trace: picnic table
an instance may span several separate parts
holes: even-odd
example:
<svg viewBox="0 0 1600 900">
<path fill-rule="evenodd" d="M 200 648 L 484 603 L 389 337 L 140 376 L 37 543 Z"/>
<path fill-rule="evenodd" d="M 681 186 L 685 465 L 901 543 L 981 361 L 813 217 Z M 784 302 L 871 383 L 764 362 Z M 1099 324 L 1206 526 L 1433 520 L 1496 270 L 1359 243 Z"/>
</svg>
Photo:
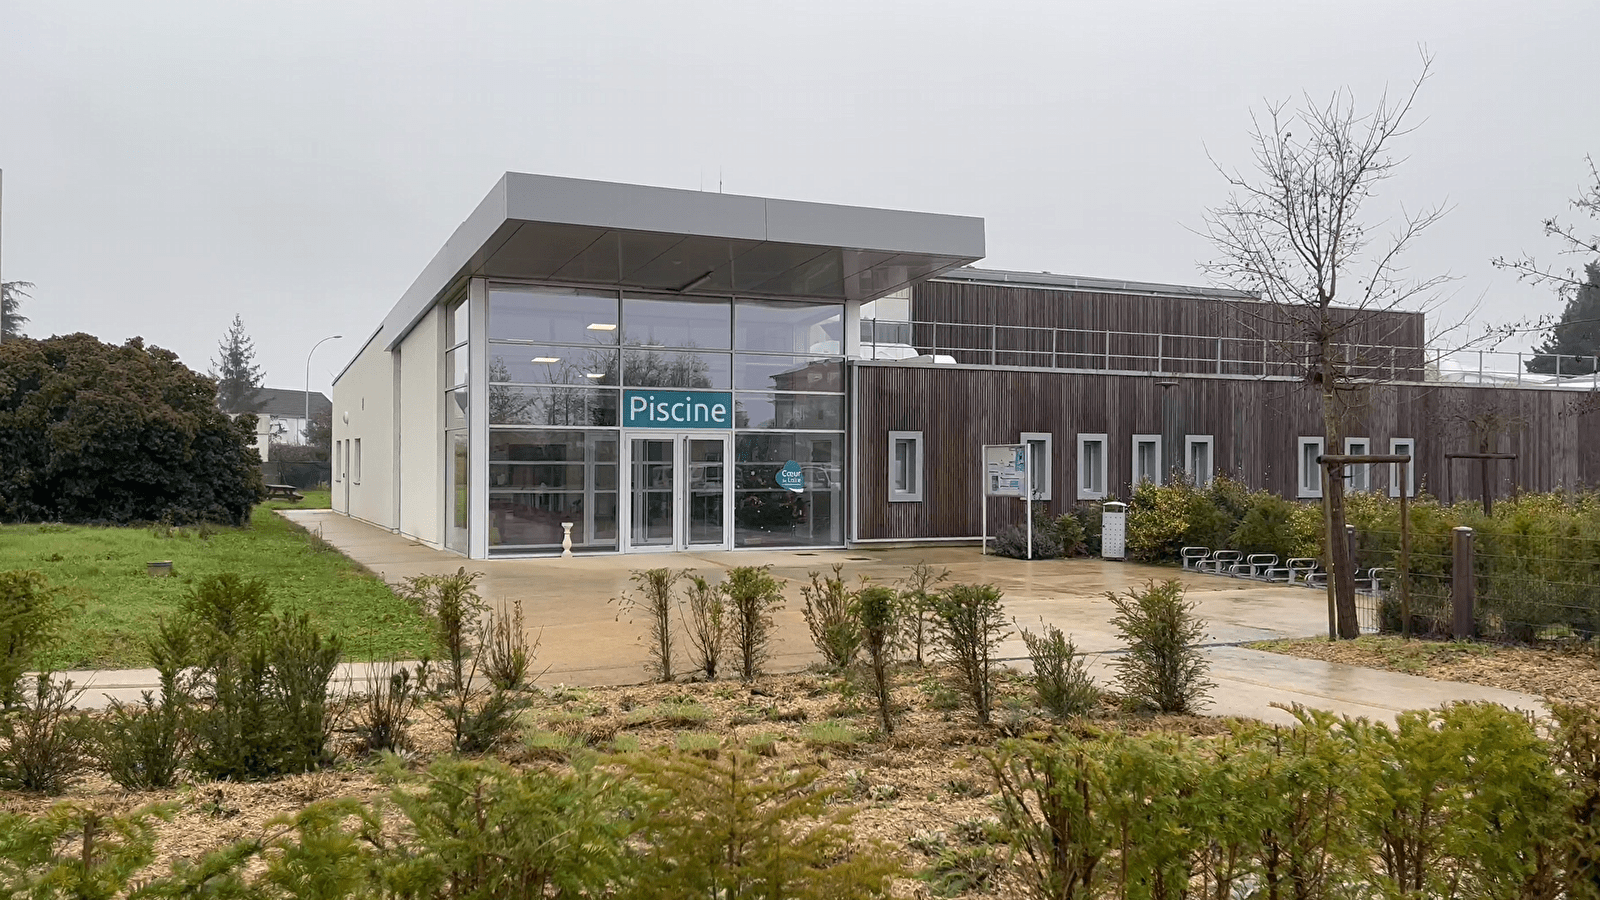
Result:
<svg viewBox="0 0 1600 900">
<path fill-rule="evenodd" d="M 267 499 L 282 499 L 297 503 L 303 499 L 303 495 L 292 485 L 272 484 L 267 484 Z"/>
</svg>

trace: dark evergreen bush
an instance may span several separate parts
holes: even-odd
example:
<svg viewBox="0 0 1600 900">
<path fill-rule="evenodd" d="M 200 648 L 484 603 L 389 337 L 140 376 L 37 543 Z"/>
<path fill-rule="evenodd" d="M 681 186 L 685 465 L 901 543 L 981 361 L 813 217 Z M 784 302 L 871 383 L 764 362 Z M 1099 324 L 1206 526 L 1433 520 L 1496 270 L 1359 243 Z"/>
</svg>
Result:
<svg viewBox="0 0 1600 900">
<path fill-rule="evenodd" d="M 41 664 L 41 656 L 55 641 L 67 609 L 60 592 L 52 586 L 41 572 L 29 570 L 0 571 L 0 710 L 11 707 L 23 699 L 20 682 L 24 672 Z"/>
<path fill-rule="evenodd" d="M 1184 598 L 1184 586 L 1174 578 L 1159 585 L 1148 582 L 1143 590 L 1130 591 L 1126 595 L 1106 594 L 1118 612 L 1111 621 L 1128 648 L 1117 663 L 1118 682 L 1126 699 L 1136 705 L 1164 712 L 1195 712 L 1213 685 L 1206 677 L 1208 662 L 1197 645 L 1206 638 L 1205 623 L 1194 614 L 1194 604 Z"/>
<path fill-rule="evenodd" d="M 80 778 L 89 767 L 87 748 L 90 739 L 89 722 L 74 706 L 83 689 L 74 687 L 71 680 L 58 680 L 48 671 L 29 679 L 32 683 L 24 693 L 24 702 L 18 707 L 0 715 L 0 787 L 47 794 L 60 794 Z"/>
<path fill-rule="evenodd" d="M 148 521 L 244 523 L 264 494 L 252 415 L 231 420 L 217 408 L 215 382 L 183 366 L 172 352 L 144 345 L 138 337 L 117 348 L 83 333 L 40 340 L 17 338 L 0 343 L 0 521 L 127 522 Z"/>
</svg>

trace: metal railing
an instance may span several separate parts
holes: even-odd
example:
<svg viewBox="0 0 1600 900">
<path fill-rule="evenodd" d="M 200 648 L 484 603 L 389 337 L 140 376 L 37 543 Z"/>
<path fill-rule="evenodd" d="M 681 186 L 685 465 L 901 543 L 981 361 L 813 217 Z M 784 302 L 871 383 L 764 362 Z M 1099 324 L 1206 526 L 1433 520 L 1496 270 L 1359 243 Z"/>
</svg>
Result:
<svg viewBox="0 0 1600 900">
<path fill-rule="evenodd" d="M 1285 379 L 1302 379 L 1315 357 L 1315 344 L 1307 341 L 1282 341 L 1252 337 L 1210 336 L 993 324 L 864 320 L 860 323 L 863 352 L 870 358 L 892 357 L 893 349 L 913 349 L 920 354 L 946 356 L 964 364 L 1152 375 L 1206 374 Z M 1600 358 L 1497 351 L 1435 351 L 1424 347 L 1381 344 L 1341 343 L 1333 345 L 1342 372 L 1350 377 L 1396 382 L 1458 382 L 1501 386 L 1562 387 L 1600 390 Z"/>
</svg>

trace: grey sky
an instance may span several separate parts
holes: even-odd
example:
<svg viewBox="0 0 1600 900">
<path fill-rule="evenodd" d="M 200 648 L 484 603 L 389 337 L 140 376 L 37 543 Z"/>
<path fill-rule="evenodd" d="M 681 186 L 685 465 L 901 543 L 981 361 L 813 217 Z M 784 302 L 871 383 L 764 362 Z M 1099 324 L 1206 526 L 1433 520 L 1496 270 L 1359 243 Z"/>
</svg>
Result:
<svg viewBox="0 0 1600 900">
<path fill-rule="evenodd" d="M 727 192 L 975 215 L 988 220 L 989 267 L 1203 284 L 1196 264 L 1210 248 L 1190 231 L 1226 189 L 1206 158 L 1246 166 L 1248 114 L 1264 100 L 1351 86 L 1363 107 L 1416 76 L 1419 44 L 1436 56 L 1435 74 L 1420 98 L 1421 128 L 1400 145 L 1411 159 L 1385 190 L 1390 202 L 1448 202 L 1454 211 L 1419 243 L 1409 261 L 1417 274 L 1454 273 L 1452 311 L 1484 297 L 1483 320 L 1558 311 L 1555 299 L 1490 268 L 1489 257 L 1524 250 L 1554 258 L 1539 221 L 1566 208 L 1583 183 L 1585 153 L 1600 155 L 1600 121 L 1594 115 L 1593 3 L 1369 2 L 1314 3 L 836 2 L 213 3 L 0 2 L 0 168 L 4 168 L 4 278 L 37 282 L 29 335 L 87 331 L 115 343 L 138 333 L 204 371 L 234 313 L 242 313 L 271 386 L 300 387 L 311 343 L 334 332 L 347 336 L 318 350 L 311 383 L 323 390 L 458 224 L 506 169 L 716 191 L 720 171 Z"/>
</svg>

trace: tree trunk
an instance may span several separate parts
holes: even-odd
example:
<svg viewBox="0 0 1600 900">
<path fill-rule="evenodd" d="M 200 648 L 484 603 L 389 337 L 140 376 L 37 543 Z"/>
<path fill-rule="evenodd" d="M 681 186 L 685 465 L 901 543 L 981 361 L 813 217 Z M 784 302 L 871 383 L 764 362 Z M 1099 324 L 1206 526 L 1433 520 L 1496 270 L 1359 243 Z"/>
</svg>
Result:
<svg viewBox="0 0 1600 900">
<path fill-rule="evenodd" d="M 1334 596 L 1338 638 L 1348 640 L 1360 637 L 1355 604 L 1354 563 L 1350 556 L 1345 526 L 1344 473 L 1342 469 L 1329 470 L 1324 498 L 1325 510 L 1325 528 L 1324 541 L 1330 569 L 1328 581 Z M 1329 345 L 1321 348 L 1323 382 L 1322 399 L 1326 441 L 1324 452 L 1331 455 L 1339 453 L 1342 436 L 1342 416 L 1338 406 L 1340 399 L 1332 388 L 1335 383 Z"/>
</svg>

